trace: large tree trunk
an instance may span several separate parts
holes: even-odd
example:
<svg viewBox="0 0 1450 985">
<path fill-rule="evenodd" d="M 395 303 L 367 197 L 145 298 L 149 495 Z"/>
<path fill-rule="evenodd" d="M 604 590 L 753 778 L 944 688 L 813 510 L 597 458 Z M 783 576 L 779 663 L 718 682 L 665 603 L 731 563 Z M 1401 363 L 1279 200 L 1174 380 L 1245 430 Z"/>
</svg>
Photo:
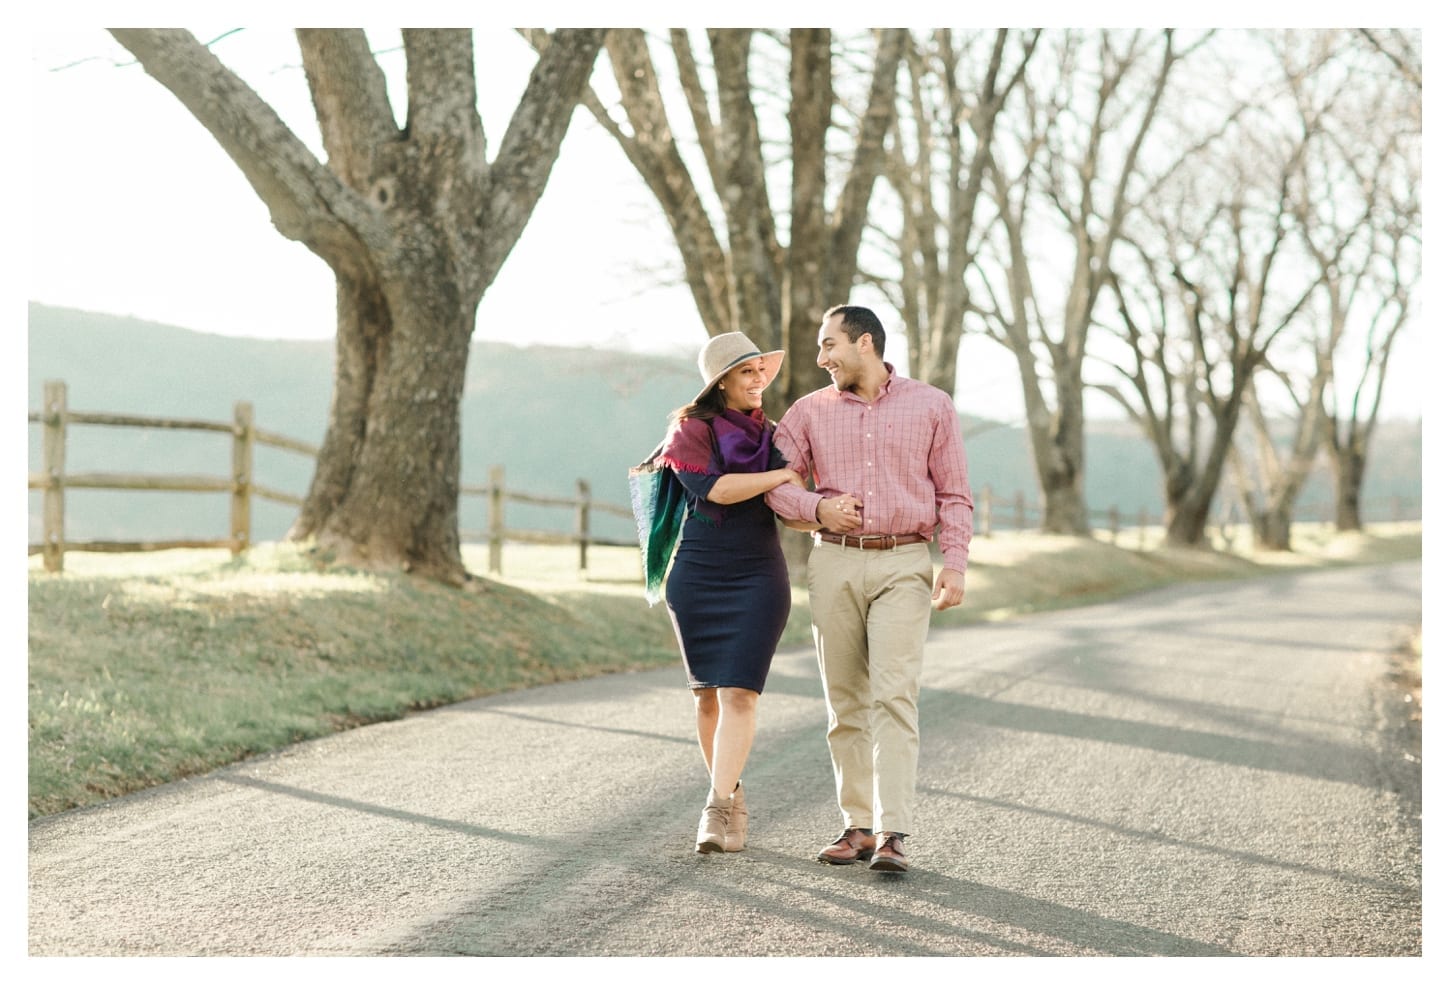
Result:
<svg viewBox="0 0 1450 985">
<path fill-rule="evenodd" d="M 786 351 L 784 378 L 767 392 L 767 412 L 778 420 L 793 400 L 819 385 L 819 373 L 814 373 L 818 351 L 818 329 L 826 306 L 823 262 L 830 248 L 825 204 L 827 187 L 825 135 L 835 103 L 831 77 L 830 31 L 825 29 L 796 29 L 791 31 L 791 101 L 788 113 L 791 136 L 791 235 L 786 257 L 783 347 Z"/>
<path fill-rule="evenodd" d="M 1203 495 L 1201 490 L 1195 490 L 1192 494 L 1184 496 L 1178 501 L 1169 503 L 1166 510 L 1165 533 L 1166 539 L 1170 544 L 1181 547 L 1198 547 L 1203 545 L 1212 502 L 1212 494 Z"/>
<path fill-rule="evenodd" d="M 1052 428 L 1033 437 L 1045 446 L 1038 457 L 1047 466 L 1040 471 L 1044 508 L 1042 528 L 1047 533 L 1085 535 L 1091 530 L 1085 499 L 1085 424 L 1079 363 L 1057 367 L 1059 374 L 1070 378 L 1059 381 L 1057 387 L 1058 410 Z M 1075 373 L 1080 377 L 1074 382 L 1070 377 Z"/>
<path fill-rule="evenodd" d="M 469 344 L 478 304 L 522 232 L 547 179 L 605 34 L 604 30 L 563 30 L 535 40 L 543 50 L 492 162 L 486 158 L 470 31 L 404 30 L 408 94 L 407 126 L 396 126 L 382 73 L 360 30 L 298 30 L 298 40 L 329 163 L 322 165 L 257 95 L 185 31 L 116 30 L 113 35 L 215 135 L 268 207 L 278 230 L 317 253 L 337 275 L 338 313 L 334 389 L 327 429 L 309 492 L 289 537 L 314 540 L 319 549 L 340 562 L 409 570 L 457 585 L 468 579 L 459 550 L 460 409 Z"/>
<path fill-rule="evenodd" d="M 1251 517 L 1255 545 L 1259 550 L 1274 551 L 1290 551 L 1292 536 L 1292 511 L 1290 505 L 1276 504 L 1255 513 Z"/>
<path fill-rule="evenodd" d="M 1180 491 L 1178 496 L 1169 498 L 1166 504 L 1165 534 L 1169 543 L 1182 547 L 1201 547 L 1205 545 L 1207 525 L 1213 501 L 1220 486 L 1227 463 L 1242 403 L 1242 390 L 1245 384 L 1241 382 L 1253 370 L 1235 361 L 1235 380 L 1228 397 L 1214 410 L 1214 431 L 1209 449 L 1200 468 L 1193 472 L 1190 481 L 1177 487 Z"/>
<path fill-rule="evenodd" d="M 1366 457 L 1362 448 L 1349 447 L 1338 450 L 1332 457 L 1334 464 L 1336 529 L 1343 532 L 1363 530 L 1361 510 L 1362 493 L 1366 466 Z"/>
<path fill-rule="evenodd" d="M 318 547 L 349 563 L 402 568 L 454 583 L 462 578 L 457 519 L 460 470 L 460 403 L 476 303 L 447 289 L 442 272 L 430 279 L 417 274 L 388 292 L 369 287 L 350 299 L 339 298 L 336 384 L 326 440 L 304 509 L 289 535 L 296 539 L 315 538 Z"/>
<path fill-rule="evenodd" d="M 1292 519 L 1294 508 L 1307 483 L 1322 445 L 1326 422 L 1324 394 L 1332 373 L 1332 360 L 1327 352 L 1320 355 L 1315 375 L 1311 379 L 1308 399 L 1297 402 L 1299 412 L 1293 444 L 1287 455 L 1281 455 L 1274 442 L 1271 426 L 1262 408 L 1255 388 L 1251 386 L 1246 394 L 1246 401 L 1260 446 L 1261 482 L 1268 483 L 1263 508 L 1250 514 L 1254 525 L 1256 547 L 1269 551 L 1288 551 L 1292 549 Z"/>
</svg>

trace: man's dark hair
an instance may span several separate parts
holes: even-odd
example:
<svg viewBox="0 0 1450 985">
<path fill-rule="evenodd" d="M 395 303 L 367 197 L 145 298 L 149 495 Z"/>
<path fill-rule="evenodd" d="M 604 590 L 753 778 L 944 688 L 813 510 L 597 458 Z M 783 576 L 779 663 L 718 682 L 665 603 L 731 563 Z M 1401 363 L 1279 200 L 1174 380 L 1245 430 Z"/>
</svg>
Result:
<svg viewBox="0 0 1450 985">
<path fill-rule="evenodd" d="M 828 308 L 823 317 L 823 322 L 838 314 L 842 315 L 842 327 L 849 340 L 854 344 L 863 333 L 870 335 L 877 356 L 883 358 L 886 341 L 886 334 L 883 326 L 872 310 L 866 307 L 841 304 Z"/>
</svg>

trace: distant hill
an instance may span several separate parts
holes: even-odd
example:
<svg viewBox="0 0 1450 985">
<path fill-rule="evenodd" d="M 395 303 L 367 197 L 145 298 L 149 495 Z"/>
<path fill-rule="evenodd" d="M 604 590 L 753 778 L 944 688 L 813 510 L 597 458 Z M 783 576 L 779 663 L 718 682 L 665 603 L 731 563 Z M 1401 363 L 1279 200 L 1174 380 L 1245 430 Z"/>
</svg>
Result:
<svg viewBox="0 0 1450 985">
<path fill-rule="evenodd" d="M 600 350 L 475 342 L 467 365 L 462 428 L 463 482 L 485 484 L 491 465 L 504 465 L 509 486 L 540 494 L 570 496 L 579 477 L 589 481 L 596 499 L 627 505 L 626 470 L 651 450 L 662 434 L 668 413 L 698 390 L 698 375 L 692 359 Z M 332 341 L 288 341 L 224 337 L 128 318 L 32 304 L 29 311 L 29 408 L 39 408 L 45 379 L 65 380 L 72 410 L 229 420 L 237 400 L 252 401 L 258 426 L 314 443 L 322 440 L 332 388 Z M 67 493 L 67 535 L 80 539 L 213 537 L 226 530 L 228 501 L 224 495 L 78 490 Z M 67 470 L 147 471 L 221 475 L 229 468 L 230 446 L 222 435 L 78 426 L 68 431 Z M 1162 509 L 1157 466 L 1146 442 L 1126 422 L 1099 422 L 1090 426 L 1086 492 L 1092 509 L 1117 505 L 1127 519 L 1146 509 L 1156 519 Z M 1026 436 L 1020 428 L 973 419 L 965 422 L 969 463 L 975 491 L 989 484 L 998 496 L 1021 489 L 1034 504 L 1036 487 Z M 1420 496 L 1420 424 L 1385 422 L 1372 455 L 1367 500 Z M 302 495 L 311 477 L 311 460 L 292 453 L 259 447 L 256 465 L 259 482 Z M 508 505 L 509 526 L 567 530 L 573 521 L 567 510 Z M 261 541 L 282 537 L 293 517 L 293 509 L 260 501 L 254 508 L 254 536 Z M 477 497 L 466 497 L 460 508 L 463 528 L 483 529 L 485 508 Z M 630 521 L 597 515 L 597 528 L 607 536 L 630 537 Z M 39 540 L 40 493 L 30 493 L 30 538 Z M 40 467 L 39 426 L 30 426 L 30 471 Z M 1326 475 L 1304 497 L 1307 503 L 1330 501 Z"/>
</svg>

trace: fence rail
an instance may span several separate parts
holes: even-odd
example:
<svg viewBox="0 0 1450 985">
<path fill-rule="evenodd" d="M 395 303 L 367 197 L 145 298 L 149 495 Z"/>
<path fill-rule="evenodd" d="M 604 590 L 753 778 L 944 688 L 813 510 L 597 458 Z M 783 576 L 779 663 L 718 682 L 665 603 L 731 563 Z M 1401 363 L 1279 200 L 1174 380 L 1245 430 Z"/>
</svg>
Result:
<svg viewBox="0 0 1450 985">
<path fill-rule="evenodd" d="M 28 488 L 43 491 L 42 542 L 29 545 L 29 554 L 43 554 L 45 571 L 62 572 L 65 552 L 145 552 L 184 548 L 227 548 L 236 557 L 251 545 L 251 503 L 255 498 L 301 507 L 304 498 L 255 481 L 253 473 L 254 450 L 260 444 L 316 458 L 318 446 L 256 426 L 251 402 L 237 401 L 232 422 L 69 410 L 66 384 L 62 381 L 46 381 L 42 410 L 29 412 L 28 421 L 42 425 L 42 471 L 29 473 Z M 65 494 L 68 489 L 229 493 L 232 501 L 228 537 L 130 541 L 65 539 Z M 462 541 L 488 543 L 491 573 L 501 573 L 503 542 L 578 545 L 580 571 L 587 572 L 589 546 L 634 546 L 638 542 L 598 536 L 591 531 L 590 516 L 597 512 L 631 518 L 629 507 L 592 500 L 588 482 L 579 479 L 576 497 L 547 496 L 506 489 L 502 466 L 492 468 L 488 485 L 463 485 L 460 494 L 484 497 L 489 504 L 487 531 L 459 531 Z M 222 476 L 108 472 L 66 472 L 65 455 L 68 427 L 81 425 L 197 431 L 231 435 L 231 475 Z M 536 506 L 570 508 L 576 514 L 572 532 L 507 528 L 504 523 L 505 505 L 510 502 Z"/>
<path fill-rule="evenodd" d="M 1006 527 L 1020 531 L 1039 528 L 1045 512 L 1040 505 L 1030 503 L 1021 490 L 1009 495 L 997 495 L 988 484 L 974 493 L 974 534 L 987 537 L 1007 519 Z M 1136 536 L 1138 549 L 1145 549 L 1149 539 L 1149 532 L 1161 527 L 1161 519 L 1145 508 L 1130 513 L 1111 506 L 1105 509 L 1086 509 L 1089 528 L 1095 533 L 1105 533 L 1110 543 L 1117 544 L 1120 537 Z M 1420 500 L 1412 497 L 1391 496 L 1361 501 L 1361 511 L 1367 519 L 1374 514 L 1395 523 L 1420 519 Z M 1336 507 L 1333 502 L 1300 502 L 1294 509 L 1294 521 L 1300 523 L 1335 523 Z M 1232 532 L 1247 522 L 1239 516 L 1236 504 L 1223 510 L 1208 526 L 1218 529 L 1223 540 L 1230 543 L 1234 538 Z"/>
<path fill-rule="evenodd" d="M 255 426 L 251 402 L 236 402 L 232 422 L 76 411 L 68 410 L 66 385 L 61 381 L 45 382 L 43 409 L 29 413 L 29 421 L 43 425 L 42 471 L 29 474 L 29 488 L 43 490 L 42 543 L 29 545 L 29 554 L 43 554 L 46 571 L 62 571 L 65 552 L 143 552 L 182 548 L 228 548 L 235 557 L 250 547 L 252 499 L 260 499 L 300 507 L 304 498 L 256 482 L 253 473 L 254 450 L 259 444 L 316 458 L 318 446 Z M 487 502 L 487 529 L 459 531 L 461 542 L 488 544 L 490 573 L 502 573 L 502 549 L 505 542 L 578 546 L 579 571 L 588 573 L 588 547 L 634 547 L 637 540 L 600 537 L 590 529 L 594 512 L 631 519 L 630 507 L 594 500 L 587 480 L 578 480 L 574 497 L 543 495 L 507 489 L 503 465 L 490 468 L 488 484 L 462 484 L 459 495 L 481 497 Z M 137 541 L 67 540 L 65 536 L 65 493 L 67 489 L 153 490 L 179 492 L 229 493 L 232 500 L 228 537 Z M 100 472 L 65 472 L 66 429 L 73 425 L 87 425 L 200 431 L 231 435 L 231 475 L 209 476 Z M 1021 491 L 1001 496 L 985 485 L 975 493 L 975 533 L 986 538 L 999 528 L 1029 530 L 1041 522 L 1042 509 Z M 1139 548 L 1146 546 L 1148 530 L 1156 525 L 1145 508 L 1130 517 L 1115 507 L 1088 511 L 1090 526 L 1107 533 L 1112 543 L 1136 530 Z M 510 528 L 504 523 L 507 503 L 573 510 L 574 520 L 571 531 Z M 1392 497 L 1388 511 L 1394 521 L 1418 518 L 1419 501 Z M 1306 504 L 1296 511 L 1296 517 L 1333 520 L 1333 505 Z"/>
</svg>

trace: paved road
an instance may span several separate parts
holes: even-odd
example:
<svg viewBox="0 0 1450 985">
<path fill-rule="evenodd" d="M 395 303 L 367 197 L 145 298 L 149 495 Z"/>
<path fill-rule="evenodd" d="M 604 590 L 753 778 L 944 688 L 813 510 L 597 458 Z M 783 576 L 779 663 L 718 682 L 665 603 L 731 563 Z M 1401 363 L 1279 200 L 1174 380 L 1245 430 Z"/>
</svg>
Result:
<svg viewBox="0 0 1450 985">
<path fill-rule="evenodd" d="M 739 856 L 696 856 L 691 839 L 705 787 L 679 670 L 630 674 L 483 699 L 303 744 L 282 753 L 30 826 L 29 953 L 35 955 L 1409 955 L 1421 953 L 1419 766 L 1407 753 L 1385 673 L 1387 651 L 1420 616 L 1420 564 L 1416 562 L 1166 590 L 1115 603 L 933 635 L 924 679 L 919 832 L 908 843 L 914 869 L 904 877 L 814 863 L 814 849 L 836 834 L 819 685 L 807 651 L 782 652 L 771 676 L 747 781 L 753 810 L 751 847 Z"/>
</svg>

